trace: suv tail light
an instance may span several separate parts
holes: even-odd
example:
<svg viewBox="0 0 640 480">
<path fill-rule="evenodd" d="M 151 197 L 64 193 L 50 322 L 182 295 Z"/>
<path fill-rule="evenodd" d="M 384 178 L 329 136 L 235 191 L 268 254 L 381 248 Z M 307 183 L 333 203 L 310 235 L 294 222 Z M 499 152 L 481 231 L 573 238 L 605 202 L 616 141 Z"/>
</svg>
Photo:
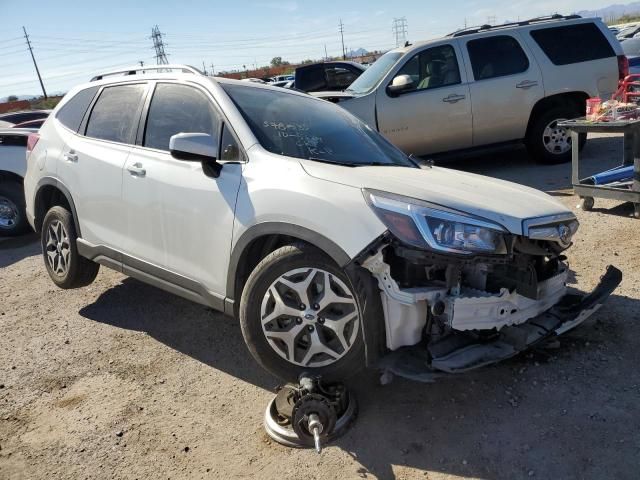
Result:
<svg viewBox="0 0 640 480">
<path fill-rule="evenodd" d="M 37 133 L 30 133 L 28 137 L 27 143 L 26 154 L 26 158 L 28 159 L 32 151 L 35 147 L 41 136 Z"/>
<path fill-rule="evenodd" d="M 619 80 L 624 80 L 629 74 L 629 62 L 628 58 L 624 55 L 620 55 L 616 58 L 618 58 Z"/>
</svg>

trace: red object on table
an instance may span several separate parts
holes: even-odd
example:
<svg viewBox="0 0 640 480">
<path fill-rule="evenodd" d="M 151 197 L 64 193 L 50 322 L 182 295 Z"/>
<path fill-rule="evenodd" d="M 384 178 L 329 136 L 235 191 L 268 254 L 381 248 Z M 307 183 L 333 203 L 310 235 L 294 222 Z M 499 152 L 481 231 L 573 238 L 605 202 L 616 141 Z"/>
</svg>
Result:
<svg viewBox="0 0 640 480">
<path fill-rule="evenodd" d="M 625 103 L 637 103 L 640 98 L 640 74 L 632 74 L 627 76 L 619 82 L 619 88 L 613 96 L 612 99 Z"/>
</svg>

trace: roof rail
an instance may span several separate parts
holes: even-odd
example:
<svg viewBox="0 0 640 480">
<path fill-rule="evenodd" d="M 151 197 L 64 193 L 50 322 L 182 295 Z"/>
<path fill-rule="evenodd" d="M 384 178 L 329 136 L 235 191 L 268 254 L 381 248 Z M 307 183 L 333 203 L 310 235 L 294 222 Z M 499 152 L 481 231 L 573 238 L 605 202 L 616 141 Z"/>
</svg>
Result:
<svg viewBox="0 0 640 480">
<path fill-rule="evenodd" d="M 201 71 L 194 67 L 186 65 L 176 64 L 166 64 L 162 65 L 157 65 L 145 67 L 134 67 L 106 72 L 92 77 L 90 81 L 97 81 L 109 76 L 122 75 L 126 76 L 131 75 L 135 75 L 149 71 L 160 71 L 179 70 L 183 73 L 190 73 L 200 75 L 204 74 Z"/>
<path fill-rule="evenodd" d="M 489 25 L 487 24 L 458 30 L 447 35 L 447 37 L 456 37 L 489 31 L 518 26 L 524 26 L 534 24 L 554 21 L 579 19 L 583 17 L 579 15 L 567 15 L 553 14 L 555 15 L 543 16 L 534 18 L 527 20 L 516 22 L 511 22 L 500 25 Z"/>
</svg>

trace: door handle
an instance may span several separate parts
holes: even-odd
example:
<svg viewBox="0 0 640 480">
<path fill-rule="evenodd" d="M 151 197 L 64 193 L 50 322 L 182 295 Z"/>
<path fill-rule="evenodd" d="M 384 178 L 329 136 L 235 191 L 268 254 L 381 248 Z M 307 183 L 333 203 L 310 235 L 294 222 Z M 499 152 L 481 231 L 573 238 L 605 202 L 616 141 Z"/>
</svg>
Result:
<svg viewBox="0 0 640 480">
<path fill-rule="evenodd" d="M 523 89 L 528 89 L 534 87 L 538 85 L 537 81 L 526 80 L 521 82 L 516 85 L 516 88 Z"/>
<path fill-rule="evenodd" d="M 456 103 L 460 101 L 465 99 L 466 97 L 465 95 L 451 94 L 450 95 L 444 98 L 443 97 L 443 102 L 450 103 Z"/>
<path fill-rule="evenodd" d="M 146 170 L 143 168 L 141 163 L 135 163 L 135 164 L 128 166 L 127 169 L 130 173 L 131 175 L 140 177 L 144 177 L 146 174 Z"/>
<path fill-rule="evenodd" d="M 72 150 L 63 155 L 63 157 L 65 161 L 70 163 L 74 163 L 78 161 L 78 155 Z"/>
</svg>

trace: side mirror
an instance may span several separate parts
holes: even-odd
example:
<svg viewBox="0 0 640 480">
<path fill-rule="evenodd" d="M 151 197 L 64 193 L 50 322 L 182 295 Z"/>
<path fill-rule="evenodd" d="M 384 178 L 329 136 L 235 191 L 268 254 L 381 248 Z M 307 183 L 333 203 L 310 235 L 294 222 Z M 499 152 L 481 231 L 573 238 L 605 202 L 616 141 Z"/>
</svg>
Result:
<svg viewBox="0 0 640 480">
<path fill-rule="evenodd" d="M 409 75 L 399 75 L 394 78 L 392 82 L 387 88 L 388 94 L 392 96 L 396 96 L 403 92 L 410 90 L 414 88 L 414 83 L 412 79 Z"/>
<path fill-rule="evenodd" d="M 190 161 L 215 161 L 218 156 L 218 150 L 217 143 L 210 134 L 203 133 L 180 133 L 170 137 L 169 148 L 170 152 L 173 157 L 181 160 Z"/>
<path fill-rule="evenodd" d="M 169 147 L 170 153 L 174 158 L 185 161 L 193 161 L 202 162 L 203 172 L 208 176 L 217 179 L 223 166 L 216 161 L 219 155 L 217 143 L 211 135 L 204 133 L 180 133 L 170 137 Z"/>
</svg>

